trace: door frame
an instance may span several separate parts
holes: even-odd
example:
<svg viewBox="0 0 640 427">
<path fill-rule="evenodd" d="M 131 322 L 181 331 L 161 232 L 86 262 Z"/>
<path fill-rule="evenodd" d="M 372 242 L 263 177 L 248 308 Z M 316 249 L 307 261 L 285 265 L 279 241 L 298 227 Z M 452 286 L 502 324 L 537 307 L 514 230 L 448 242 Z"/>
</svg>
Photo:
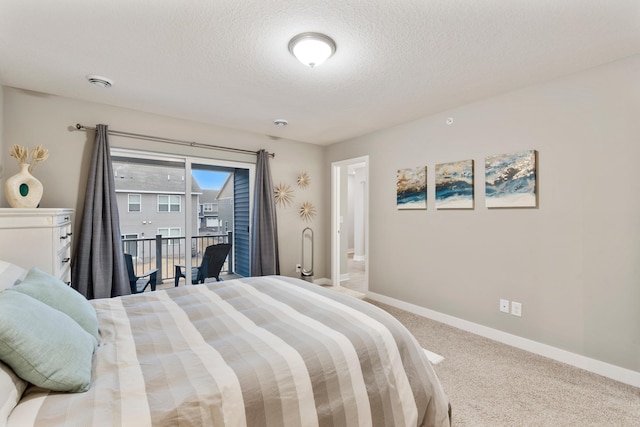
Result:
<svg viewBox="0 0 640 427">
<path fill-rule="evenodd" d="M 369 155 L 333 162 L 331 165 L 331 281 L 333 286 L 340 287 L 341 269 L 340 261 L 342 248 L 341 247 L 341 215 L 342 207 L 340 202 L 342 194 L 341 172 L 343 168 L 348 169 L 349 165 L 360 164 L 364 164 L 365 184 L 363 198 L 363 215 L 365 259 L 365 282 L 367 292 L 369 288 L 369 184 L 370 180 L 369 171 Z"/>
<path fill-rule="evenodd" d="M 191 176 L 192 164 L 234 169 L 248 169 L 249 177 L 249 237 L 253 231 L 251 227 L 253 219 L 253 205 L 256 167 L 255 163 L 227 160 L 191 155 L 157 152 L 146 150 L 123 148 L 112 146 L 109 154 L 118 156 L 165 161 L 180 163 L 184 166 L 185 176 Z M 185 207 L 184 211 L 185 231 L 185 242 L 190 242 L 192 238 L 193 233 L 187 219 L 193 215 L 194 208 L 197 212 L 198 206 L 193 206 L 191 197 L 186 196 L 192 193 L 191 179 L 185 179 Z M 185 250 L 185 261 L 186 271 L 190 271 L 192 263 L 191 250 Z M 248 256 L 250 264 L 251 252 L 251 238 L 249 238 Z M 231 243 L 235 246 L 235 242 Z"/>
</svg>

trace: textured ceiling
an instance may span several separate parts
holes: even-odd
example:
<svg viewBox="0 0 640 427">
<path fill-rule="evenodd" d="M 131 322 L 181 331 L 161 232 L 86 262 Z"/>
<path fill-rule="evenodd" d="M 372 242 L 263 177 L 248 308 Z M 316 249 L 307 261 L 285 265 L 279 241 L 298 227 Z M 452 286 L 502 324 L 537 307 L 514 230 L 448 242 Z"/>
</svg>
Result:
<svg viewBox="0 0 640 427">
<path fill-rule="evenodd" d="M 297 0 L 0 0 L 0 84 L 9 86 L 161 114 L 317 144 L 329 144 L 429 115 L 486 97 L 640 53 L 640 0 Z M 291 57 L 286 45 L 293 36 L 306 31 L 323 32 L 337 41 L 337 53 L 324 64 L 312 70 Z M 101 89 L 87 84 L 86 74 L 98 74 L 115 80 L 112 89 Z M 288 119 L 289 126 L 276 128 L 273 119 Z"/>
</svg>

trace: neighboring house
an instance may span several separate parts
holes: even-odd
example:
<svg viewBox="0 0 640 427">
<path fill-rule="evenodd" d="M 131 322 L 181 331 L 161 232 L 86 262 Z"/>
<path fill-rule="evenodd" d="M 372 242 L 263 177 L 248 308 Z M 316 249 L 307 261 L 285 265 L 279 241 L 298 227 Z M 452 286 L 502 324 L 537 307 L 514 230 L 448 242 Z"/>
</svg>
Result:
<svg viewBox="0 0 640 427">
<path fill-rule="evenodd" d="M 233 231 L 233 218 L 234 214 L 233 209 L 233 175 L 230 173 L 220 190 L 216 190 L 202 189 L 202 194 L 199 201 L 199 235 L 209 235 L 222 234 Z"/>
<path fill-rule="evenodd" d="M 218 190 L 203 189 L 199 202 L 199 234 L 217 234 L 221 232 L 221 226 L 218 214 L 219 210 L 217 197 L 219 192 Z"/>
<path fill-rule="evenodd" d="M 178 168 L 113 161 L 113 166 L 121 232 L 124 238 L 131 239 L 154 238 L 157 234 L 166 237 L 185 237 L 185 223 L 192 227 L 193 233 L 198 235 L 198 213 L 194 211 L 193 216 L 185 222 L 185 180 L 184 171 Z M 196 181 L 191 177 L 192 190 L 191 195 L 193 205 L 198 206 L 202 191 Z M 125 251 L 135 256 L 138 251 L 138 244 L 128 243 L 125 247 Z"/>
<path fill-rule="evenodd" d="M 223 233 L 234 230 L 234 184 L 233 175 L 230 175 L 223 184 L 216 197 L 218 205 L 218 216 L 221 227 L 221 232 Z"/>
</svg>

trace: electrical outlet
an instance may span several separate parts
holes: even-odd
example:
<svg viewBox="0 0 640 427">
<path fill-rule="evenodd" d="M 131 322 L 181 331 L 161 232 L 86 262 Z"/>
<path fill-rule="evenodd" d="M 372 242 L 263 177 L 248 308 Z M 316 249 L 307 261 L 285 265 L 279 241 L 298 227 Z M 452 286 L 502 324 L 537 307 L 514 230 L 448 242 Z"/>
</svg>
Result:
<svg viewBox="0 0 640 427">
<path fill-rule="evenodd" d="M 518 302 L 512 302 L 511 305 L 511 314 L 515 316 L 521 317 L 522 315 L 522 304 Z"/>
<path fill-rule="evenodd" d="M 302 268 L 301 264 L 296 264 L 296 272 L 299 272 L 297 273 L 301 272 Z"/>
<path fill-rule="evenodd" d="M 500 299 L 500 303 L 499 307 L 500 311 L 505 313 L 509 313 L 509 300 L 504 299 Z"/>
</svg>

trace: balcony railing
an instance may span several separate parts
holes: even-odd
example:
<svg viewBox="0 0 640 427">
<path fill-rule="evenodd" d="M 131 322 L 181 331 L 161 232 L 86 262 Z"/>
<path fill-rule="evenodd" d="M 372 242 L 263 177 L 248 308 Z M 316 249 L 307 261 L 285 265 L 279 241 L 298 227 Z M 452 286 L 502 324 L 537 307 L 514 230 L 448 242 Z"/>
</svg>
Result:
<svg viewBox="0 0 640 427">
<path fill-rule="evenodd" d="M 173 279 L 175 274 L 175 265 L 186 263 L 186 252 L 190 250 L 192 266 L 199 266 L 206 247 L 216 244 L 233 242 L 233 232 L 223 234 L 198 236 L 191 237 L 191 244 L 187 248 L 186 237 L 165 237 L 158 235 L 152 238 L 122 239 L 124 251 L 132 255 L 136 274 L 141 274 L 152 269 L 158 269 L 158 274 L 157 280 L 160 284 L 163 280 Z M 229 254 L 221 271 L 233 274 L 233 248 Z"/>
</svg>

